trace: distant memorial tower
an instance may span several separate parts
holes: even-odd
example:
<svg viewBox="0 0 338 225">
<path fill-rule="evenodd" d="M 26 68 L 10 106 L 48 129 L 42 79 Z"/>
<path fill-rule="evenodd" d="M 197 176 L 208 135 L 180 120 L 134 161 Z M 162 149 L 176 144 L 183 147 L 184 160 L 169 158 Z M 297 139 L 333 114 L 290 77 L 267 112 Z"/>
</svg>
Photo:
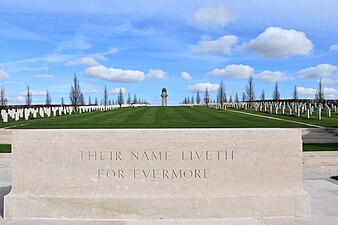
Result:
<svg viewBox="0 0 338 225">
<path fill-rule="evenodd" d="M 162 101 L 162 106 L 167 106 L 167 97 L 168 97 L 166 88 L 162 88 L 162 95 L 161 93 Z"/>
</svg>

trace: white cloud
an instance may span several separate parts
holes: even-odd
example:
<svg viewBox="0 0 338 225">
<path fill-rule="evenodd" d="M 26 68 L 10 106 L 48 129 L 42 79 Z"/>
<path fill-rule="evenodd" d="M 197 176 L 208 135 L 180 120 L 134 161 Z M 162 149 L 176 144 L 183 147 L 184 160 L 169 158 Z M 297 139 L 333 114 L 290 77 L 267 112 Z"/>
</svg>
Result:
<svg viewBox="0 0 338 225">
<path fill-rule="evenodd" d="M 87 89 L 89 90 L 85 90 L 84 89 L 83 94 L 95 94 L 101 92 L 99 90 L 95 89 Z"/>
<path fill-rule="evenodd" d="M 108 50 L 108 51 L 100 53 L 92 54 L 91 56 L 96 59 L 99 60 L 107 60 L 107 56 L 110 55 L 115 54 L 120 51 L 119 50 L 118 48 L 112 48 Z"/>
<path fill-rule="evenodd" d="M 298 94 L 301 95 L 311 95 L 313 98 L 317 92 L 317 89 L 310 88 L 298 87 L 297 88 Z M 325 98 L 335 98 L 336 95 L 338 95 L 338 89 L 332 88 L 323 88 Z"/>
<path fill-rule="evenodd" d="M 181 72 L 181 76 L 183 80 L 191 80 L 192 78 L 192 76 L 187 72 Z"/>
<path fill-rule="evenodd" d="M 85 41 L 83 37 L 77 37 L 71 40 L 67 40 L 60 43 L 56 50 L 57 53 L 63 52 L 67 50 L 86 50 L 91 48 L 91 46 L 89 43 Z"/>
<path fill-rule="evenodd" d="M 235 78 L 241 79 L 242 78 L 247 78 L 251 75 L 253 74 L 254 70 L 252 67 L 246 65 L 238 64 L 240 65 L 233 64 L 229 64 L 231 65 L 227 65 L 224 69 L 221 69 L 217 68 L 213 70 L 208 74 L 220 77 Z"/>
<path fill-rule="evenodd" d="M 321 64 L 314 67 L 310 67 L 301 70 L 297 72 L 302 75 L 299 77 L 303 79 L 318 78 L 329 77 L 333 75 L 332 73 L 337 70 L 337 67 L 333 65 L 327 64 Z"/>
<path fill-rule="evenodd" d="M 0 79 L 5 79 L 9 77 L 9 76 L 5 71 L 1 70 L 0 71 Z"/>
<path fill-rule="evenodd" d="M 329 50 L 332 51 L 338 51 L 338 44 L 334 44 L 330 46 Z"/>
<path fill-rule="evenodd" d="M 201 92 L 205 92 L 207 86 L 208 89 L 208 92 L 216 92 L 218 90 L 219 86 L 219 84 L 203 83 L 196 83 L 198 84 L 188 86 L 187 89 L 190 92 L 195 92 L 199 91 Z"/>
<path fill-rule="evenodd" d="M 31 95 L 34 96 L 44 96 L 46 95 L 46 91 L 40 91 L 34 90 L 30 90 Z M 23 91 L 19 94 L 25 96 L 26 96 L 27 92 L 27 90 Z"/>
<path fill-rule="evenodd" d="M 299 95 L 315 95 L 317 92 L 317 90 L 312 88 L 297 87 L 297 91 Z"/>
<path fill-rule="evenodd" d="M 313 48 L 313 43 L 307 38 L 305 33 L 299 31 L 293 30 L 289 30 L 283 29 L 279 27 L 269 27 L 255 39 L 251 40 L 248 44 L 244 44 L 243 48 L 248 51 L 255 52 L 264 56 L 265 57 L 286 57 L 296 55 L 308 55 L 312 52 Z"/>
<path fill-rule="evenodd" d="M 98 62 L 92 57 L 81 57 L 83 58 L 74 59 L 64 64 L 67 66 L 76 66 L 80 65 L 87 66 L 94 66 L 98 65 Z"/>
<path fill-rule="evenodd" d="M 38 75 L 35 75 L 34 77 L 49 81 L 51 81 L 55 80 L 55 76 L 50 74 L 42 74 Z"/>
<path fill-rule="evenodd" d="M 204 53 L 221 52 L 225 54 L 227 54 L 231 52 L 232 48 L 232 46 L 236 43 L 238 39 L 236 36 L 232 35 L 229 35 L 221 37 L 219 39 L 213 40 L 203 40 L 199 41 L 196 45 L 191 45 L 190 47 L 192 51 L 199 53 Z"/>
<path fill-rule="evenodd" d="M 149 79 L 167 79 L 168 77 L 167 73 L 166 72 L 159 69 L 150 69 L 147 75 Z"/>
<path fill-rule="evenodd" d="M 22 85 L 25 83 L 23 82 L 17 82 L 8 81 L 4 82 L 4 84 L 13 85 Z"/>
<path fill-rule="evenodd" d="M 120 50 L 118 48 L 114 47 L 108 50 L 108 51 L 104 53 L 106 55 L 115 54 Z"/>
<path fill-rule="evenodd" d="M 325 85 L 329 85 L 333 84 L 338 83 L 338 79 L 324 78 L 322 78 L 322 84 Z"/>
<path fill-rule="evenodd" d="M 16 96 L 16 101 L 21 102 L 19 103 L 25 102 L 25 97 L 23 96 L 18 96 L 17 98 Z"/>
<path fill-rule="evenodd" d="M 217 26 L 224 27 L 229 21 L 233 20 L 233 16 L 226 6 L 222 4 L 220 5 L 201 8 L 194 13 L 193 18 L 194 23 L 198 26 L 205 27 L 219 27 Z"/>
<path fill-rule="evenodd" d="M 262 72 L 256 75 L 255 74 L 255 79 L 256 78 L 263 81 L 268 82 L 274 82 L 272 83 L 279 82 L 288 80 L 292 79 L 285 74 L 285 73 L 277 71 L 272 71 L 266 70 Z"/>
<path fill-rule="evenodd" d="M 126 88 L 122 87 L 120 88 L 113 88 L 111 90 L 112 94 L 119 94 L 120 90 L 121 89 L 121 90 L 123 94 L 127 94 L 128 92 L 128 90 Z"/>
<path fill-rule="evenodd" d="M 338 90 L 334 88 L 323 88 L 324 94 L 326 99 L 327 98 L 336 98 L 334 97 L 338 94 Z"/>
<path fill-rule="evenodd" d="M 85 70 L 85 74 L 90 77 L 93 77 L 98 78 L 112 82 L 126 82 L 124 83 L 133 82 L 140 82 L 144 80 L 145 76 L 144 72 L 135 70 L 126 70 L 111 68 L 106 67 L 102 65 L 98 65 L 100 66 L 96 66 L 90 67 Z"/>
</svg>

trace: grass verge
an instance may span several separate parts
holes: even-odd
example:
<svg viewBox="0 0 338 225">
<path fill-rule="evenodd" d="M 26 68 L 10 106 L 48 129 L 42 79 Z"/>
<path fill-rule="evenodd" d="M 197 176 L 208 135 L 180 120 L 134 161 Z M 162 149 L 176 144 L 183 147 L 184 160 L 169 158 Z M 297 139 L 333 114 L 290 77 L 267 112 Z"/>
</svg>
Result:
<svg viewBox="0 0 338 225">
<path fill-rule="evenodd" d="M 9 144 L 0 144 L 0 153 L 11 153 L 11 145 Z"/>
<path fill-rule="evenodd" d="M 338 180 L 338 176 L 333 176 L 330 178 L 337 180 Z"/>
<path fill-rule="evenodd" d="M 338 143 L 319 143 L 321 144 L 316 143 L 313 143 L 309 144 L 303 144 L 303 150 L 304 152 L 309 151 L 338 151 Z"/>
<path fill-rule="evenodd" d="M 326 144 L 303 144 L 303 151 L 338 151 L 338 143 L 328 143 Z M 11 145 L 9 144 L 0 144 L 0 153 L 11 153 Z"/>
</svg>

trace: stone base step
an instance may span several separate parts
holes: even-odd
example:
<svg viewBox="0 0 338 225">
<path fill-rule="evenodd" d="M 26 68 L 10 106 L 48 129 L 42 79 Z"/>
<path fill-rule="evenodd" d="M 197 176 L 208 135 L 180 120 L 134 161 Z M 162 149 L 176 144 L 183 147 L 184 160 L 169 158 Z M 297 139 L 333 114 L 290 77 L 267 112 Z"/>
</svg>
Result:
<svg viewBox="0 0 338 225">
<path fill-rule="evenodd" d="M 313 164 L 311 165 L 304 165 L 303 168 L 304 170 L 317 171 L 337 171 L 338 174 L 338 165 L 336 164 L 329 164 L 325 165 L 319 164 Z"/>
<path fill-rule="evenodd" d="M 304 152 L 303 154 L 303 158 L 304 170 L 323 171 L 327 171 L 338 170 L 338 151 L 319 151 L 317 152 Z"/>
<path fill-rule="evenodd" d="M 12 158 L 11 154 L 5 153 L 0 153 L 0 175 L 3 174 L 10 174 L 11 172 L 11 158 Z M 0 182 L 2 181 L 1 179 Z"/>
<path fill-rule="evenodd" d="M 338 165 L 338 157 L 312 157 L 310 158 L 303 158 L 303 164 L 306 165 L 319 164 L 323 165 L 332 164 Z"/>
<path fill-rule="evenodd" d="M 322 128 L 324 129 L 316 128 L 303 128 L 302 131 L 302 138 L 304 143 L 338 143 L 338 129 L 336 128 Z"/>
<path fill-rule="evenodd" d="M 338 157 L 338 151 L 312 151 L 310 152 L 303 152 L 303 156 L 304 158 L 313 157 Z"/>
<path fill-rule="evenodd" d="M 7 129 L 0 129 L 0 144 L 11 144 L 12 142 L 12 131 Z"/>
<path fill-rule="evenodd" d="M 0 225 L 211 225 L 209 224 L 218 225 L 234 225 L 238 224 L 245 225 L 260 225 L 262 224 L 259 219 L 255 218 L 241 218 L 237 219 L 217 219 L 201 220 L 197 219 L 185 220 L 179 220 L 175 219 L 171 220 L 84 220 L 77 220 L 55 219 L 24 219 L 0 220 Z"/>
</svg>

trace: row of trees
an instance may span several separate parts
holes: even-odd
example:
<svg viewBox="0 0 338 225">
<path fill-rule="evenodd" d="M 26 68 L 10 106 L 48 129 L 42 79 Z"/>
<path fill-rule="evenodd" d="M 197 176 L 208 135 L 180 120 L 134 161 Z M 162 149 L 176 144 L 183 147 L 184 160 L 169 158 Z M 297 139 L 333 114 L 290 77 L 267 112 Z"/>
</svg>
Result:
<svg viewBox="0 0 338 225">
<path fill-rule="evenodd" d="M 245 102 L 245 101 L 252 102 L 257 100 L 266 101 L 265 92 L 263 88 L 260 95 L 260 99 L 256 99 L 255 94 L 253 80 L 253 76 L 248 77 L 248 83 L 245 90 L 242 94 L 242 101 Z M 225 85 L 221 79 L 217 93 L 216 100 L 212 101 L 209 94 L 208 88 L 206 87 L 203 100 L 205 104 L 209 104 L 211 102 L 216 102 L 222 105 L 228 101 L 227 94 L 225 91 Z M 323 102 L 325 99 L 321 78 L 319 81 L 319 86 L 315 95 L 315 100 L 318 102 Z M 272 96 L 272 100 L 276 101 L 280 101 L 280 93 L 279 89 L 278 82 L 275 82 L 275 84 Z M 183 98 L 185 99 L 181 102 L 184 104 L 195 104 L 195 100 L 193 96 L 192 97 L 188 97 Z M 299 101 L 297 86 L 294 86 L 292 95 L 294 101 Z M 200 93 L 201 92 L 197 91 L 196 98 L 196 105 L 201 103 Z M 235 96 L 235 102 L 239 102 L 238 92 Z M 231 95 L 229 98 L 229 102 L 233 102 Z"/>
<path fill-rule="evenodd" d="M 93 103 L 90 95 L 88 99 L 88 104 L 86 104 L 83 93 L 81 89 L 79 80 L 76 75 L 74 75 L 73 82 L 71 86 L 69 97 L 72 106 L 76 107 L 84 105 L 99 105 L 99 102 L 96 96 Z M 100 102 L 100 104 L 105 106 L 117 104 L 121 107 L 124 103 L 124 95 L 122 90 L 120 87 L 116 102 L 115 100 L 109 99 L 109 92 L 106 84 L 103 93 L 103 98 Z M 135 93 L 132 100 L 129 92 L 128 94 L 127 104 L 148 104 L 148 102 L 142 99 L 137 98 Z M 2 85 L 0 88 L 0 106 L 4 107 L 8 104 L 8 99 L 6 98 L 5 89 Z M 32 104 L 32 91 L 30 90 L 30 86 L 27 86 L 25 97 L 25 105 L 29 108 Z M 47 88 L 45 96 L 45 105 L 49 107 L 52 103 L 52 98 L 48 89 Z M 64 105 L 64 98 L 61 98 L 61 105 Z"/>
<path fill-rule="evenodd" d="M 81 90 L 79 80 L 76 75 L 74 75 L 73 82 L 72 87 L 71 85 L 70 97 L 71 105 L 72 105 L 76 108 L 80 105 L 85 105 L 83 94 Z M 109 99 L 109 92 L 107 86 L 105 85 L 103 93 L 103 98 L 101 101 L 101 105 L 105 106 L 106 107 L 113 104 L 117 103 L 121 108 L 124 103 L 125 103 L 123 90 L 120 87 L 116 102 L 114 102 L 114 100 Z M 127 104 L 131 105 L 132 104 L 148 104 L 148 102 L 147 101 L 142 99 L 142 100 L 137 98 L 136 94 L 134 94 L 134 98 L 131 101 L 131 97 L 129 92 L 128 95 Z M 94 105 L 98 105 L 98 100 L 96 97 Z M 89 96 L 89 105 L 93 105 L 91 102 L 91 98 Z"/>
</svg>

